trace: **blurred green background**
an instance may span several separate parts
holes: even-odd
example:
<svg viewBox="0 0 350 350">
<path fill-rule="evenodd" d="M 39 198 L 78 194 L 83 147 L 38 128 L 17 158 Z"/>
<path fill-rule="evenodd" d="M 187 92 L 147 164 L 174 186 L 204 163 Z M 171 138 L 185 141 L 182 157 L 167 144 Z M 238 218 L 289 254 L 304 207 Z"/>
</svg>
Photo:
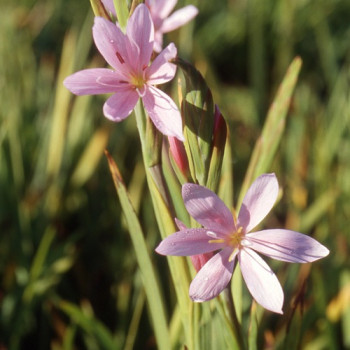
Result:
<svg viewBox="0 0 350 350">
<path fill-rule="evenodd" d="M 102 115 L 103 96 L 74 97 L 62 84 L 63 79 L 74 71 L 105 64 L 92 42 L 91 31 L 93 16 L 89 0 L 1 1 L 0 22 L 0 330 L 0 349 L 152 349 L 156 347 L 141 281 L 132 246 L 103 152 L 106 147 L 119 165 L 142 223 L 150 252 L 160 240 L 146 187 L 137 131 L 133 116 L 120 124 L 109 123 Z M 350 349 L 350 261 L 349 257 L 350 183 L 350 2 L 346 0 L 233 0 L 195 1 L 200 12 L 195 21 L 168 35 L 165 40 L 176 42 L 180 56 L 192 62 L 202 73 L 230 127 L 235 198 L 242 183 L 254 144 L 260 133 L 270 104 L 290 62 L 297 54 L 304 62 L 291 105 L 285 132 L 271 171 L 276 171 L 284 196 L 265 222 L 265 226 L 286 227 L 313 236 L 330 249 L 329 257 L 311 265 L 290 265 L 268 261 L 277 273 L 285 292 L 285 316 L 264 313 L 258 333 L 258 349 Z M 174 299 L 173 288 L 168 282 L 165 259 L 152 253 L 161 280 L 170 316 Z M 247 312 L 251 300 L 246 292 Z M 179 1 L 178 8 L 191 2 Z"/>
</svg>

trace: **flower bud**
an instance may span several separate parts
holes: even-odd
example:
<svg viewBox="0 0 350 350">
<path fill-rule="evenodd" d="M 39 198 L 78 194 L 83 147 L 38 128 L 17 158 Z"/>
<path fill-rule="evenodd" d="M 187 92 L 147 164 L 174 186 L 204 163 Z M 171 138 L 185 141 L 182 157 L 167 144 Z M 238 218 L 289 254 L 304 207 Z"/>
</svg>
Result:
<svg viewBox="0 0 350 350">
<path fill-rule="evenodd" d="M 207 183 L 206 186 L 213 191 L 216 191 L 220 180 L 222 164 L 223 160 L 225 147 L 226 143 L 227 133 L 227 125 L 217 105 L 215 105 L 214 126 L 214 130 L 212 144 L 212 151 L 209 170 Z"/>
<path fill-rule="evenodd" d="M 191 175 L 194 181 L 202 185 L 206 185 L 212 150 L 212 142 L 214 130 L 214 105 L 211 92 L 201 74 L 190 64 L 177 57 L 174 62 L 181 68 L 185 78 L 183 97 L 181 105 L 181 111 L 184 123 L 184 128 L 185 140 L 184 144 L 188 159 Z"/>
<path fill-rule="evenodd" d="M 174 171 L 178 170 L 183 174 L 187 180 L 188 178 L 189 172 L 189 168 L 187 156 L 183 142 L 182 142 L 175 137 L 168 137 L 169 145 L 169 151 L 173 165 L 173 167 L 175 166 L 178 168 Z"/>
</svg>

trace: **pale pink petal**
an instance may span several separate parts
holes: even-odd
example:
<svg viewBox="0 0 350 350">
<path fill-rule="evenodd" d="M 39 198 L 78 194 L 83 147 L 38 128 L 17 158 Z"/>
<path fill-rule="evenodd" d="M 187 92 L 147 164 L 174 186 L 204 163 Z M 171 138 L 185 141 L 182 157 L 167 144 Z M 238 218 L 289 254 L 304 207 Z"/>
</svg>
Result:
<svg viewBox="0 0 350 350">
<path fill-rule="evenodd" d="M 185 140 L 184 139 L 182 131 L 182 122 L 181 115 L 174 101 L 170 97 L 160 90 L 152 86 L 147 86 L 144 94 L 142 98 L 144 106 L 149 116 L 158 130 L 165 135 L 177 137 L 181 141 Z"/>
<path fill-rule="evenodd" d="M 297 263 L 303 263 L 312 262 L 328 255 L 329 254 L 329 250 L 317 241 L 314 239 L 298 232 L 281 229 L 270 229 L 247 234 L 246 237 L 250 248 L 270 257 L 279 260 Z"/>
<path fill-rule="evenodd" d="M 211 259 L 213 256 L 213 252 L 209 252 L 207 253 L 195 255 L 190 256 L 192 263 L 197 272 L 205 265 L 207 261 Z M 175 222 L 177 226 L 180 230 L 184 230 L 188 229 L 185 224 L 180 221 L 179 219 L 175 218 Z M 173 138 L 176 140 L 178 139 Z"/>
<path fill-rule="evenodd" d="M 261 222 L 263 218 L 267 215 L 272 208 L 277 198 L 279 188 L 275 173 L 265 174 L 258 177 L 249 188 L 243 200 L 243 202 L 239 212 L 237 226 L 244 228 L 244 232 L 250 232 L 255 226 Z"/>
<path fill-rule="evenodd" d="M 118 122 L 128 117 L 133 110 L 138 100 L 139 96 L 135 90 L 131 89 L 126 89 L 117 93 L 108 98 L 103 107 L 103 112 L 105 117 L 113 121 Z"/>
<path fill-rule="evenodd" d="M 182 221 L 177 218 L 175 218 L 175 222 L 177 226 L 179 229 L 180 230 L 186 230 L 188 228 Z"/>
<path fill-rule="evenodd" d="M 113 0 L 102 0 L 102 2 L 105 8 L 109 11 L 115 16 L 116 16 L 116 13 Z"/>
<path fill-rule="evenodd" d="M 121 78 L 119 74 L 112 70 L 103 68 L 93 68 L 79 71 L 67 77 L 62 83 L 73 93 L 77 95 L 89 95 L 109 93 L 118 91 L 124 88 L 125 84 L 120 82 Z"/>
<path fill-rule="evenodd" d="M 281 314 L 283 313 L 282 309 L 284 296 L 282 288 L 276 276 L 270 268 L 262 258 L 252 250 L 247 248 L 243 248 L 238 255 L 238 258 L 242 274 L 249 291 L 255 300 L 266 309 Z"/>
<path fill-rule="evenodd" d="M 146 0 L 145 2 L 148 7 L 150 8 L 151 12 L 159 18 L 163 19 L 167 17 L 174 8 L 178 0 Z"/>
<path fill-rule="evenodd" d="M 189 5 L 176 11 L 169 17 L 165 19 L 162 25 L 159 30 L 164 33 L 166 33 L 174 30 L 180 27 L 185 24 L 191 20 L 198 14 L 198 10 L 194 5 Z"/>
<path fill-rule="evenodd" d="M 176 46 L 172 43 L 170 43 L 155 59 L 152 63 L 150 67 L 148 67 L 145 73 L 148 84 L 156 85 L 165 83 L 173 79 L 175 75 L 177 66 L 169 61 L 175 58 L 177 54 Z"/>
<path fill-rule="evenodd" d="M 183 185 L 182 192 L 183 199 L 187 210 L 194 219 L 206 228 L 219 235 L 219 237 L 224 237 L 228 234 L 232 233 L 236 231 L 235 225 L 232 214 L 221 199 L 214 193 L 205 187 L 194 184 L 188 183 Z"/>
<path fill-rule="evenodd" d="M 212 257 L 200 270 L 193 280 L 190 286 L 189 293 L 192 300 L 196 302 L 201 302 L 210 300 L 219 295 L 223 291 L 230 281 L 235 263 L 235 255 L 232 251 L 232 248 L 226 248 Z"/>
<path fill-rule="evenodd" d="M 155 31 L 154 40 L 154 46 L 153 50 L 158 53 L 162 51 L 163 43 L 163 33 L 159 31 Z"/>
<path fill-rule="evenodd" d="M 164 255 L 187 256 L 195 255 L 209 252 L 223 248 L 226 245 L 223 243 L 209 243 L 209 241 L 213 239 L 208 230 L 199 228 L 197 229 L 185 229 L 174 233 L 164 239 L 158 246 L 155 250 L 158 253 Z"/>
<path fill-rule="evenodd" d="M 128 80 L 129 76 L 130 66 L 128 62 L 128 58 L 127 54 L 125 36 L 119 27 L 106 19 L 101 17 L 95 17 L 93 29 L 93 36 L 95 44 L 98 49 L 108 64 L 117 70 L 119 74 L 123 76 L 124 80 Z"/>
<path fill-rule="evenodd" d="M 139 4 L 136 8 L 134 12 L 131 16 L 128 21 L 126 30 L 127 36 L 130 42 L 127 46 L 128 53 L 129 57 L 129 61 L 137 72 L 141 72 L 145 68 L 148 66 L 153 51 L 154 37 L 154 29 L 153 24 L 150 13 L 148 9 L 144 4 Z"/>
</svg>

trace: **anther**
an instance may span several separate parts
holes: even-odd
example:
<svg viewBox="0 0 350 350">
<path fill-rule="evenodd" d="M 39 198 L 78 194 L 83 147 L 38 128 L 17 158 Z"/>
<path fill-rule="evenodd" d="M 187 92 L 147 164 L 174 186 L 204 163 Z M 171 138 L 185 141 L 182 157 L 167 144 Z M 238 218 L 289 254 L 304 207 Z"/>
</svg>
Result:
<svg viewBox="0 0 350 350">
<path fill-rule="evenodd" d="M 209 240 L 208 243 L 225 243 L 225 240 L 223 239 L 219 239 L 215 240 Z"/>
<path fill-rule="evenodd" d="M 235 257 L 237 252 L 237 248 L 235 249 L 234 249 L 230 256 L 228 260 L 230 262 L 232 262 Z"/>
</svg>

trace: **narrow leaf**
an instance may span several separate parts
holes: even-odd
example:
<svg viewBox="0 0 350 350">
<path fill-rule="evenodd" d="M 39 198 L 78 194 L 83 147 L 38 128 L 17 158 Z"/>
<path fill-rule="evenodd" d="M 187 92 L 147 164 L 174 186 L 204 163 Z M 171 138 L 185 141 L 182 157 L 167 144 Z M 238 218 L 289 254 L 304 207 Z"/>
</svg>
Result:
<svg viewBox="0 0 350 350">
<path fill-rule="evenodd" d="M 286 74 L 278 90 L 276 97 L 270 107 L 261 135 L 257 141 L 251 157 L 249 165 L 244 181 L 242 185 L 237 208 L 239 208 L 243 199 L 243 197 L 253 180 L 260 175 L 268 171 L 274 158 L 282 137 L 285 127 L 286 118 L 292 96 L 302 64 L 300 57 L 296 57 L 292 62 L 288 69 Z"/>
<path fill-rule="evenodd" d="M 158 346 L 161 349 L 170 349 L 169 344 L 169 335 L 161 293 L 155 271 L 152 264 L 142 230 L 137 216 L 131 203 L 125 186 L 122 177 L 116 164 L 107 151 L 104 151 L 108 160 L 110 170 L 121 205 L 128 224 L 130 234 L 135 251 L 136 258 L 140 269 L 145 290 L 147 298 L 150 308 L 149 308 Z"/>
</svg>

